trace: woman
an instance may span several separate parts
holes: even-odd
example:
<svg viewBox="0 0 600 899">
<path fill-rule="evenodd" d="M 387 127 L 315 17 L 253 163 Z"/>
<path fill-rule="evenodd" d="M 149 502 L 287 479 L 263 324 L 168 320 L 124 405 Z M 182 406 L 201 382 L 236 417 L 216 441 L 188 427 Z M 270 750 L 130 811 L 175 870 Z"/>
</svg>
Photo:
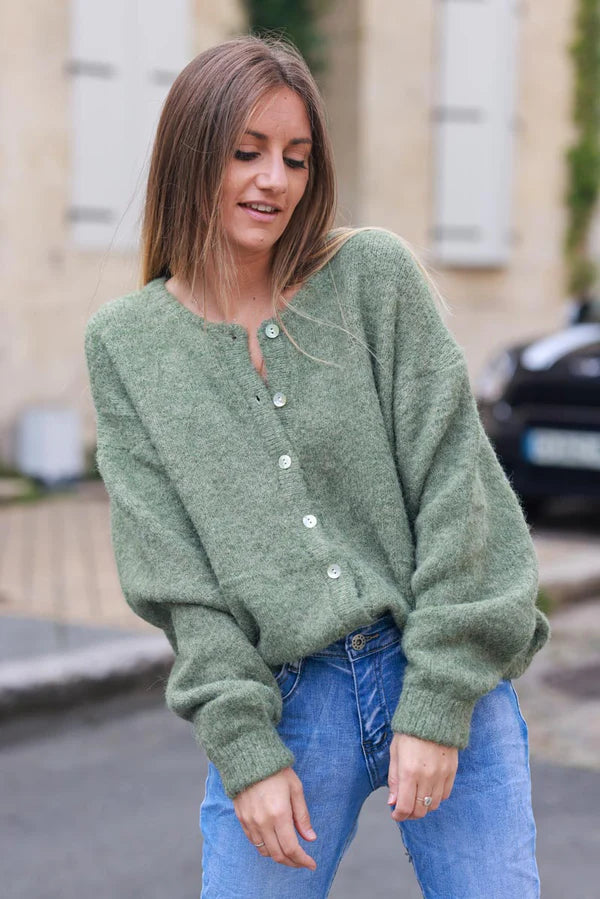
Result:
<svg viewBox="0 0 600 899">
<path fill-rule="evenodd" d="M 165 692 L 168 706 L 190 722 L 210 761 L 200 821 L 203 838 L 203 897 L 326 897 L 341 859 L 355 834 L 361 805 L 373 790 L 388 785 L 391 819 L 398 825 L 424 896 L 529 898 L 539 895 L 526 728 L 511 679 L 519 676 L 549 636 L 548 620 L 536 607 L 538 565 L 522 510 L 480 425 L 462 350 L 441 321 L 431 281 L 403 240 L 381 229 L 331 229 L 336 205 L 332 156 L 320 94 L 300 54 L 281 41 L 242 37 L 203 52 L 180 73 L 164 103 L 153 151 L 143 229 L 143 287 L 103 305 L 86 325 L 86 351 L 97 418 L 99 468 L 110 496 L 112 540 L 124 595 L 135 613 L 164 630 L 176 654 Z"/>
</svg>

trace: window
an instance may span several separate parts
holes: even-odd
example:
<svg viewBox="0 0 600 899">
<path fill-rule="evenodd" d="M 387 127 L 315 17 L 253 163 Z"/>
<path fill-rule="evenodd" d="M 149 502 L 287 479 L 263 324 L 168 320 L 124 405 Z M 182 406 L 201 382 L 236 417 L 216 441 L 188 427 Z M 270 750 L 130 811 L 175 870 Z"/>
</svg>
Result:
<svg viewBox="0 0 600 899">
<path fill-rule="evenodd" d="M 71 178 L 68 216 L 72 243 L 80 249 L 104 250 L 110 246 L 125 251 L 137 251 L 146 180 L 152 144 L 162 104 L 174 79 L 191 58 L 192 24 L 188 0 L 79 0 L 71 0 L 70 58 L 66 69 L 71 81 Z"/>
<path fill-rule="evenodd" d="M 517 6 L 515 0 L 438 0 L 438 101 L 434 114 L 434 175 L 433 244 L 436 260 L 442 264 L 472 267 L 498 266 L 508 263 L 511 243 L 510 225 L 513 157 L 517 24 Z"/>
</svg>

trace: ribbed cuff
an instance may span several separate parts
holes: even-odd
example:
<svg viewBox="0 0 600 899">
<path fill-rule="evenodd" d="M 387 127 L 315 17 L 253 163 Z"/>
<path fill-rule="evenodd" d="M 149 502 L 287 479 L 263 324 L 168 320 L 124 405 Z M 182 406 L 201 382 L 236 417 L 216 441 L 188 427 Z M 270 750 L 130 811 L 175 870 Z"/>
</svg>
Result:
<svg viewBox="0 0 600 899">
<path fill-rule="evenodd" d="M 426 740 L 463 749 L 468 745 L 471 719 L 475 702 L 457 700 L 445 694 L 407 686 L 402 692 L 392 719 L 392 728 L 394 732 L 410 734 Z"/>
<path fill-rule="evenodd" d="M 211 751 L 209 757 L 218 770 L 226 793 L 230 799 L 247 787 L 295 763 L 295 757 L 292 751 L 284 744 L 275 728 L 271 726 L 244 734 L 225 746 Z"/>
</svg>

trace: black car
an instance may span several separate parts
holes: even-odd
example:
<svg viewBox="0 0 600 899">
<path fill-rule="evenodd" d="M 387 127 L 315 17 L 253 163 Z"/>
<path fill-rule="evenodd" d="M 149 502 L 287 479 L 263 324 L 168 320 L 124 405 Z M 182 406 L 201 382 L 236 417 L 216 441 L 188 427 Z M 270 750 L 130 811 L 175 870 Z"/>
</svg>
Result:
<svg viewBox="0 0 600 899">
<path fill-rule="evenodd" d="M 600 499 L 600 300 L 592 299 L 570 303 L 567 326 L 563 330 L 504 350 L 485 367 L 474 389 L 483 425 L 512 484 L 527 510 L 533 514 L 546 498 L 562 496 Z"/>
</svg>

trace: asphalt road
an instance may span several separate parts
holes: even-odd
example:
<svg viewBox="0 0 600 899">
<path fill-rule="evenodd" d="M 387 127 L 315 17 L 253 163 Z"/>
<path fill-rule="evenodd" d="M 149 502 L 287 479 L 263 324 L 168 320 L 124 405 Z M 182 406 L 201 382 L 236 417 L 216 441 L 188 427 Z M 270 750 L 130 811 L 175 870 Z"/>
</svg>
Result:
<svg viewBox="0 0 600 899">
<path fill-rule="evenodd" d="M 196 745 L 188 725 L 166 710 L 160 696 L 147 693 L 104 702 L 54 715 L 48 714 L 4 725 L 0 731 L 0 767 L 2 782 L 0 803 L 1 893 L 7 899 L 164 899 L 198 899 L 201 887 L 201 838 L 197 817 L 204 792 L 207 760 Z M 538 858 L 544 899 L 597 899 L 600 849 L 600 773 L 532 761 L 534 807 L 538 830 Z M 338 871 L 330 896 L 335 899 L 360 897 L 418 899 L 421 895 L 395 827 L 386 817 L 384 792 L 379 790 L 365 802 L 356 837 Z"/>
</svg>

